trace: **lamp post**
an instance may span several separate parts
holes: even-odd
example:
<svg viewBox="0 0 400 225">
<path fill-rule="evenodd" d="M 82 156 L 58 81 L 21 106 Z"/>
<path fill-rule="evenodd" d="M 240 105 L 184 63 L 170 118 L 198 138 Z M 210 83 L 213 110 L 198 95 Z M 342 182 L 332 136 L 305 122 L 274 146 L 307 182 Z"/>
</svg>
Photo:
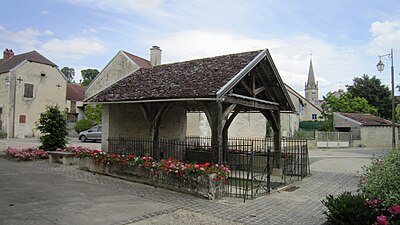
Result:
<svg viewBox="0 0 400 225">
<path fill-rule="evenodd" d="M 384 64 L 381 60 L 383 57 L 391 60 L 391 93 L 392 113 L 392 148 L 394 149 L 396 146 L 395 126 L 395 108 L 394 89 L 394 74 L 393 55 L 393 50 L 392 48 L 390 54 L 380 55 L 379 56 L 379 61 L 377 65 L 376 64 L 378 72 L 382 72 L 384 69 Z"/>
</svg>

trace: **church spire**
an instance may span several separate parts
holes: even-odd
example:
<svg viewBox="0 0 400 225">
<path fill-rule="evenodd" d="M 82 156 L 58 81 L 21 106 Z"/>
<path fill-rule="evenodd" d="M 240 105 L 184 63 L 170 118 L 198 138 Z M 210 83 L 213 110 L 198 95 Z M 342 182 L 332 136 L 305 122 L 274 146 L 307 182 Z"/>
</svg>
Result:
<svg viewBox="0 0 400 225">
<path fill-rule="evenodd" d="M 305 95 L 306 99 L 318 105 L 319 104 L 318 97 L 318 82 L 316 82 L 314 72 L 311 55 L 310 53 L 310 64 L 308 76 L 308 79 L 305 85 Z"/>
<path fill-rule="evenodd" d="M 312 54 L 310 54 L 310 65 L 309 70 L 307 83 L 306 84 L 306 88 L 315 88 L 317 85 L 315 81 L 314 70 L 313 71 L 312 57 L 311 59 Z"/>
</svg>

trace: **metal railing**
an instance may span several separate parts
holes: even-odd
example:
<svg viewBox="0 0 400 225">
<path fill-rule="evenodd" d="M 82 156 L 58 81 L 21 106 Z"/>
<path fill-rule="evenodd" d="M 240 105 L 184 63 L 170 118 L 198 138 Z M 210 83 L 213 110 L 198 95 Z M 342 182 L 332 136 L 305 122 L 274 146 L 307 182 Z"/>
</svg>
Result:
<svg viewBox="0 0 400 225">
<path fill-rule="evenodd" d="M 275 157 L 274 146 L 273 140 L 269 138 L 229 138 L 228 141 L 226 160 L 232 172 L 227 180 L 226 191 L 228 196 L 239 197 L 245 199 L 252 199 L 263 194 L 269 193 L 271 189 L 271 181 L 270 177 L 274 162 L 273 158 Z M 201 163 L 206 162 L 210 162 L 212 152 L 211 137 L 199 137 L 189 136 L 184 141 L 167 139 L 161 139 L 156 144 L 149 138 L 108 138 L 109 152 L 139 155 L 145 155 L 152 156 L 155 144 L 160 153 L 160 158 L 167 158 L 172 157 L 182 161 L 197 162 Z M 294 177 L 301 179 L 311 173 L 310 170 L 308 154 L 307 141 L 305 140 L 283 139 L 281 143 L 281 163 L 283 171 L 282 184 L 287 182 L 286 176 L 290 176 L 290 180 Z"/>
</svg>

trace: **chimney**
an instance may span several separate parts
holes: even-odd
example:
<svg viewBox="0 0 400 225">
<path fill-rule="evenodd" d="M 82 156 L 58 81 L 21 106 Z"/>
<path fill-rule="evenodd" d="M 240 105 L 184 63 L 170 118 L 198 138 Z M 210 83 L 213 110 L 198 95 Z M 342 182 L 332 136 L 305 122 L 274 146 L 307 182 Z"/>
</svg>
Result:
<svg viewBox="0 0 400 225">
<path fill-rule="evenodd" d="M 152 46 L 152 48 L 150 48 L 150 62 L 151 66 L 156 66 L 161 64 L 161 51 L 163 51 L 159 48 L 161 47 L 156 46 Z"/>
<path fill-rule="evenodd" d="M 8 59 L 14 56 L 14 54 L 12 50 L 13 49 L 5 49 L 3 52 L 3 59 Z"/>
</svg>

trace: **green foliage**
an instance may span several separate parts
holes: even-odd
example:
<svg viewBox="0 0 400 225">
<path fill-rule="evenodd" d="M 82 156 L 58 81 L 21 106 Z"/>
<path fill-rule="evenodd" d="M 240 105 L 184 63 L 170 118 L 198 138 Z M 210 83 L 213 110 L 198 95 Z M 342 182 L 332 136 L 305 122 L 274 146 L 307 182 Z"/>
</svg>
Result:
<svg viewBox="0 0 400 225">
<path fill-rule="evenodd" d="M 378 109 L 374 107 L 369 105 L 367 100 L 363 98 L 356 96 L 358 97 L 353 97 L 352 93 L 346 92 L 345 92 L 338 97 L 329 92 L 325 98 L 324 96 L 324 102 L 321 106 L 323 110 L 325 115 L 328 115 L 333 113 L 334 112 L 360 113 L 369 113 L 375 115 L 378 113 Z"/>
<path fill-rule="evenodd" d="M 329 223 L 333 225 L 339 225 L 352 224 L 356 225 L 363 224 L 373 224 L 370 222 L 374 219 L 371 214 L 371 211 L 363 196 L 359 195 L 353 195 L 349 192 L 345 192 L 337 197 L 330 195 L 325 198 L 327 199 L 320 201 L 327 207 L 328 211 L 323 212 L 327 217 Z"/>
<path fill-rule="evenodd" d="M 7 137 L 7 133 L 4 131 L 0 130 L 0 139 L 8 138 Z"/>
<path fill-rule="evenodd" d="M 400 121 L 400 104 L 398 104 L 395 109 L 395 117 L 396 123 L 399 123 Z"/>
<path fill-rule="evenodd" d="M 318 130 L 321 131 L 334 131 L 333 122 L 333 115 L 331 114 L 325 116 L 325 120 L 323 122 L 322 120 Z"/>
<path fill-rule="evenodd" d="M 58 148 L 65 148 L 67 142 L 67 138 L 68 132 L 67 123 L 65 115 L 60 111 L 58 105 L 52 105 L 50 106 L 46 106 L 46 111 L 40 114 L 40 118 L 36 123 L 37 129 L 43 134 L 40 138 L 41 144 L 40 148 L 47 151 L 51 150 L 55 150 Z"/>
<path fill-rule="evenodd" d="M 88 86 L 93 79 L 99 74 L 99 71 L 96 69 L 84 69 L 86 70 L 81 70 L 81 74 L 83 79 L 81 83 L 84 86 Z"/>
<path fill-rule="evenodd" d="M 315 138 L 315 134 L 313 130 L 308 130 L 300 129 L 294 132 L 294 136 L 292 136 L 296 139 L 313 139 Z"/>
<path fill-rule="evenodd" d="M 102 105 L 100 104 L 96 104 L 98 105 L 86 105 L 85 108 L 85 117 L 89 120 L 93 121 L 93 123 L 97 124 L 101 124 L 102 122 Z"/>
<path fill-rule="evenodd" d="M 388 206 L 400 203 L 400 149 L 399 148 L 390 151 L 380 159 L 373 158 L 371 165 L 363 167 L 363 173 L 360 178 L 359 185 L 358 183 L 359 191 L 362 193 L 369 199 L 379 199 L 383 200 L 383 205 Z"/>
<path fill-rule="evenodd" d="M 369 76 L 364 74 L 361 78 L 357 77 L 353 79 L 353 85 L 347 85 L 347 91 L 353 96 L 357 96 L 363 98 L 367 100 L 370 106 L 375 107 L 378 111 L 378 115 L 386 119 L 391 118 L 391 92 L 387 86 L 381 84 L 381 80 L 373 76 L 371 79 Z"/>
<path fill-rule="evenodd" d="M 75 74 L 75 72 L 74 68 L 64 67 L 61 70 L 61 71 L 66 77 L 68 82 L 72 82 L 74 78 Z"/>
<path fill-rule="evenodd" d="M 93 121 L 86 118 L 84 118 L 82 119 L 77 122 L 76 123 L 74 127 L 74 129 L 77 133 L 81 133 L 80 132 L 88 129 L 94 126 L 96 124 Z"/>
<path fill-rule="evenodd" d="M 314 130 L 318 130 L 321 125 L 322 122 L 320 121 L 301 121 L 299 124 L 299 128 L 305 130 L 312 131 Z"/>
</svg>

